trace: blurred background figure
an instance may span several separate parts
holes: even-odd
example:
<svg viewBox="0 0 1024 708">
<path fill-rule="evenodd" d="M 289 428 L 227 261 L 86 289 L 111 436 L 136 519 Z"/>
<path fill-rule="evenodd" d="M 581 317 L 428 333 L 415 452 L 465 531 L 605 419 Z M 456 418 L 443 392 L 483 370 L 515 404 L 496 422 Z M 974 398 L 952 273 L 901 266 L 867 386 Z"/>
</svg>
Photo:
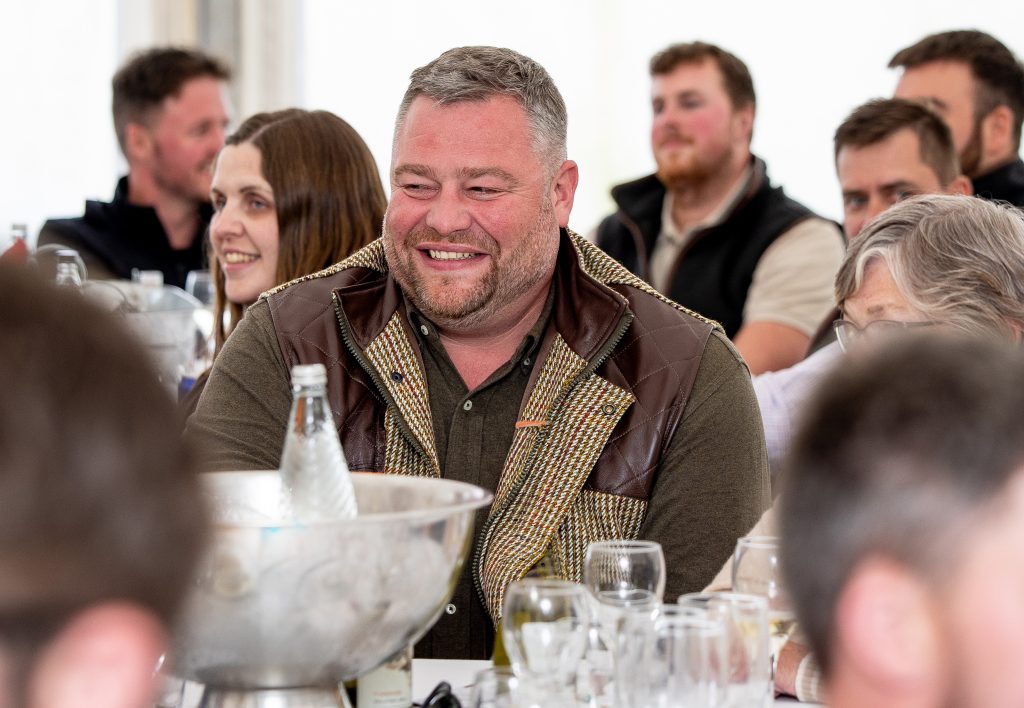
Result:
<svg viewBox="0 0 1024 708">
<path fill-rule="evenodd" d="M 935 327 L 926 334 L 867 351 L 831 374 L 815 396 L 795 445 L 782 498 L 781 518 L 784 571 L 797 614 L 828 679 L 828 704 L 837 708 L 852 706 L 999 708 L 1024 705 L 1024 512 L 1024 362 L 1018 342 L 955 338 Z"/>
<path fill-rule="evenodd" d="M 838 367 L 846 367 L 862 353 L 861 342 L 879 337 L 886 347 L 886 337 L 921 328 L 934 328 L 967 337 L 1019 343 L 1024 327 L 1024 216 L 1014 208 L 973 197 L 933 195 L 915 197 L 895 205 L 873 220 L 851 244 L 836 279 L 836 296 L 843 319 L 835 326 L 847 355 L 837 350 L 823 365 L 806 366 L 830 350 L 825 349 L 788 371 L 800 371 L 789 387 L 790 409 L 766 409 L 761 390 L 758 399 L 765 413 L 766 438 L 775 440 L 775 463 L 791 454 L 793 422 L 810 421 L 815 415 L 808 401 L 822 386 L 827 386 L 829 372 Z M 820 674 L 806 648 L 790 641 L 779 658 L 775 687 L 803 700 L 822 701 Z M 778 517 L 773 505 L 748 535 L 776 535 Z M 732 561 L 728 561 L 708 589 L 715 591 L 731 588 Z M 773 486 L 787 488 L 787 464 L 775 464 Z"/>
<path fill-rule="evenodd" d="M 757 103 L 748 67 L 735 55 L 708 43 L 674 44 L 651 58 L 653 118 L 650 141 L 658 173 L 616 187 L 611 191 L 619 211 L 600 222 L 595 242 L 630 270 L 685 307 L 721 323 L 754 374 L 788 367 L 805 357 L 810 339 L 822 317 L 832 308 L 831 281 L 842 257 L 843 241 L 838 229 L 770 184 L 765 162 L 749 152 Z"/>
<path fill-rule="evenodd" d="M 836 130 L 834 140 L 835 165 L 842 192 L 845 235 L 853 242 L 869 222 L 897 202 L 920 194 L 971 194 L 971 183 L 961 172 L 949 128 L 934 112 L 919 103 L 898 99 L 871 100 L 855 109 Z M 813 347 L 815 352 L 794 366 L 775 372 L 768 372 L 754 377 L 754 385 L 763 419 L 770 464 L 773 470 L 778 470 L 791 438 L 794 421 L 814 387 L 840 354 L 832 323 L 843 315 L 838 308 L 832 310 L 819 326 Z"/>
<path fill-rule="evenodd" d="M 0 497 L 0 705 L 62 708 L 151 706 L 155 670 L 205 538 L 206 519 L 191 456 L 181 440 L 175 409 L 142 350 L 122 325 L 93 307 L 75 291 L 62 291 L 38 281 L 30 271 L 0 266 Z"/>
<path fill-rule="evenodd" d="M 204 236 L 210 219 L 209 192 L 214 161 L 222 146 L 229 116 L 225 91 L 230 72 L 219 60 L 192 49 L 156 48 L 133 55 L 113 77 L 113 120 L 119 146 L 128 164 L 128 174 L 119 180 L 111 203 L 87 200 L 83 217 L 46 221 L 39 235 L 38 245 L 59 244 L 75 249 L 85 261 L 90 278 L 130 278 L 134 269 L 163 271 L 164 283 L 184 288 L 188 271 L 204 268 Z"/>
<path fill-rule="evenodd" d="M 330 112 L 290 109 L 250 116 L 228 140 L 216 163 L 211 192 L 214 211 L 210 229 L 210 264 L 214 287 L 215 357 L 249 305 L 263 292 L 281 284 L 318 271 L 340 261 L 379 236 L 387 203 L 376 164 L 364 141 L 348 123 Z M 189 413 L 195 408 L 208 376 L 201 374 L 183 404 Z"/>
<path fill-rule="evenodd" d="M 976 195 L 984 198 L 1007 201 L 1016 206 L 1024 206 L 1024 164 L 1019 155 L 1022 125 L 1024 121 L 1024 66 L 1004 44 L 990 35 L 976 30 L 962 30 L 933 34 L 896 53 L 890 61 L 889 67 L 904 69 L 895 90 L 895 97 L 921 101 L 936 111 L 949 125 L 964 174 L 972 179 Z"/>
<path fill-rule="evenodd" d="M 229 137 L 216 165 L 211 192 L 214 212 L 211 224 L 210 264 L 216 288 L 215 327 L 217 352 L 248 306 L 270 288 L 330 266 L 379 237 L 387 203 L 378 168 L 364 141 L 348 123 L 327 111 L 288 110 L 256 114 L 247 120 Z"/>
<path fill-rule="evenodd" d="M 869 221 L 899 201 L 919 194 L 972 194 L 971 182 L 962 172 L 949 128 L 934 111 L 918 103 L 900 99 L 878 99 L 867 102 L 853 111 L 836 130 L 834 141 L 834 158 L 843 200 L 844 230 L 849 241 L 854 239 Z"/>
</svg>

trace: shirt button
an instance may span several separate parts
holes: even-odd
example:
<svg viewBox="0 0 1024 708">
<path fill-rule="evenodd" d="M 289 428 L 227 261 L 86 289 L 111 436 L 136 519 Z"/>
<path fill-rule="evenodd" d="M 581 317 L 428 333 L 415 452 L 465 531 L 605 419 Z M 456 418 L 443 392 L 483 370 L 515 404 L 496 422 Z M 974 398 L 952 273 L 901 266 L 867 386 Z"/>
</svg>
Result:
<svg viewBox="0 0 1024 708">
<path fill-rule="evenodd" d="M 457 611 L 456 605 L 452 603 L 448 603 L 445 608 L 445 612 L 449 615 L 454 615 Z"/>
<path fill-rule="evenodd" d="M 421 333 L 425 336 L 429 336 L 430 331 L 428 327 L 425 325 L 421 325 L 420 328 Z"/>
<path fill-rule="evenodd" d="M 473 405 L 471 400 L 466 400 L 463 405 L 463 410 L 465 411 L 469 411 L 471 410 Z"/>
<path fill-rule="evenodd" d="M 529 367 L 531 364 L 531 358 L 529 357 L 525 357 L 522 363 L 525 367 Z"/>
</svg>

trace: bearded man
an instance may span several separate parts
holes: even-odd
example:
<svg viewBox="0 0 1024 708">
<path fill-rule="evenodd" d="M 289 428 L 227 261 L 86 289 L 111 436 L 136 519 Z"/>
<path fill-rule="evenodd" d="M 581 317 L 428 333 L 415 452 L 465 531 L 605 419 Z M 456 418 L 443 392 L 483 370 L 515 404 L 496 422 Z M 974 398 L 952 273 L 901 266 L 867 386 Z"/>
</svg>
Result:
<svg viewBox="0 0 1024 708">
<path fill-rule="evenodd" d="M 478 514 L 472 555 L 440 620 L 415 649 L 419 657 L 481 659 L 490 656 L 506 586 L 532 572 L 579 580 L 586 547 L 592 540 L 641 537 L 662 543 L 667 563 L 666 597 L 703 587 L 769 501 L 763 434 L 747 370 L 718 325 L 676 306 L 567 227 L 579 174 L 576 163 L 566 159 L 566 110 L 561 96 L 543 66 L 509 49 L 467 47 L 450 50 L 413 73 L 396 121 L 390 178 L 392 192 L 381 239 L 327 270 L 276 289 L 251 307 L 220 353 L 186 434 L 206 449 L 206 466 L 215 469 L 277 468 L 290 412 L 289 366 L 322 362 L 328 369 L 327 393 L 350 469 L 449 478 L 476 484 L 496 492 L 492 506 Z"/>
<path fill-rule="evenodd" d="M 1024 66 L 1008 47 L 992 36 L 976 30 L 956 30 L 930 35 L 896 53 L 890 61 L 889 67 L 903 69 L 893 95 L 898 98 L 921 101 L 934 110 L 949 125 L 964 174 L 971 179 L 977 196 L 1024 207 L 1024 163 L 1020 156 L 1021 131 L 1024 124 Z"/>
<path fill-rule="evenodd" d="M 595 242 L 637 275 L 680 304 L 722 324 L 754 374 L 788 367 L 803 358 L 815 328 L 832 307 L 831 283 L 843 255 L 843 239 L 837 225 L 820 218 L 770 184 L 765 163 L 749 152 L 756 106 L 753 82 L 745 63 L 731 53 L 708 43 L 696 42 L 669 46 L 651 59 L 653 121 L 651 140 L 658 173 L 614 187 L 611 194 L 620 209 L 600 223 Z"/>
<path fill-rule="evenodd" d="M 219 60 L 196 50 L 157 46 L 134 55 L 116 72 L 112 82 L 112 116 L 118 143 L 128 165 L 128 173 L 118 181 L 112 202 L 87 200 L 83 217 L 47 220 L 39 234 L 38 245 L 54 244 L 75 249 L 86 262 L 89 278 L 131 278 L 133 269 L 162 271 L 165 283 L 184 288 L 188 272 L 206 267 L 207 232 L 212 213 L 209 197 L 215 159 L 223 146 L 229 117 L 226 90 L 231 70 Z"/>
</svg>

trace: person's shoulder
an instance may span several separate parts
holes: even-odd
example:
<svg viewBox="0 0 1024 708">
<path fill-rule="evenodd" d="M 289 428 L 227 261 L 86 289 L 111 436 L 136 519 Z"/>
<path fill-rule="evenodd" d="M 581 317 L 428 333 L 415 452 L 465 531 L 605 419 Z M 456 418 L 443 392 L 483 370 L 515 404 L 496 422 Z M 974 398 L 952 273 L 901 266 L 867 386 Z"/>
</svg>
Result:
<svg viewBox="0 0 1024 708">
<path fill-rule="evenodd" d="M 62 245 L 72 245 L 81 241 L 85 232 L 89 228 L 84 217 L 69 217 L 48 219 L 43 225 L 38 234 L 37 245 L 57 244 Z"/>
<path fill-rule="evenodd" d="M 118 204 L 89 199 L 85 203 L 84 213 L 80 216 L 51 218 L 44 223 L 38 235 L 37 242 L 40 246 L 52 243 L 73 245 L 84 244 L 92 248 L 102 250 L 102 244 L 114 239 L 116 229 Z"/>
<path fill-rule="evenodd" d="M 635 275 L 598 247 L 581 237 L 572 233 L 573 242 L 578 254 L 582 270 L 593 279 L 625 298 L 637 325 L 653 331 L 684 327 L 691 330 L 692 335 L 704 339 L 711 330 L 721 329 L 719 324 L 673 301 L 656 290 L 645 281 Z"/>
<path fill-rule="evenodd" d="M 652 198 L 663 199 L 666 191 L 664 186 L 655 174 L 651 174 L 616 185 L 611 190 L 612 197 L 618 203 L 635 201 L 639 199 Z"/>
<path fill-rule="evenodd" d="M 382 239 L 379 238 L 343 260 L 319 271 L 301 276 L 277 286 L 261 295 L 260 300 L 269 299 L 273 302 L 278 303 L 296 296 L 307 297 L 328 296 L 335 290 L 371 281 L 378 281 L 387 275 L 388 270 Z"/>
</svg>

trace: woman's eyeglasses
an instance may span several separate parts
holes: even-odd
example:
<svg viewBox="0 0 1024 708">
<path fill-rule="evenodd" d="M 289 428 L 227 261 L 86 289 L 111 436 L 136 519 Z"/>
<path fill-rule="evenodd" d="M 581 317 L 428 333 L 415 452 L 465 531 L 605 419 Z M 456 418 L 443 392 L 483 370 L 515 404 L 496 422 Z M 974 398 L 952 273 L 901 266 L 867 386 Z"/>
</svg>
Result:
<svg viewBox="0 0 1024 708">
<path fill-rule="evenodd" d="M 933 326 L 937 323 L 931 321 L 924 321 L 904 322 L 888 320 L 875 320 L 861 327 L 848 320 L 840 319 L 833 322 L 833 326 L 839 345 L 843 352 L 847 352 L 865 337 L 907 329 L 928 326 Z"/>
</svg>

